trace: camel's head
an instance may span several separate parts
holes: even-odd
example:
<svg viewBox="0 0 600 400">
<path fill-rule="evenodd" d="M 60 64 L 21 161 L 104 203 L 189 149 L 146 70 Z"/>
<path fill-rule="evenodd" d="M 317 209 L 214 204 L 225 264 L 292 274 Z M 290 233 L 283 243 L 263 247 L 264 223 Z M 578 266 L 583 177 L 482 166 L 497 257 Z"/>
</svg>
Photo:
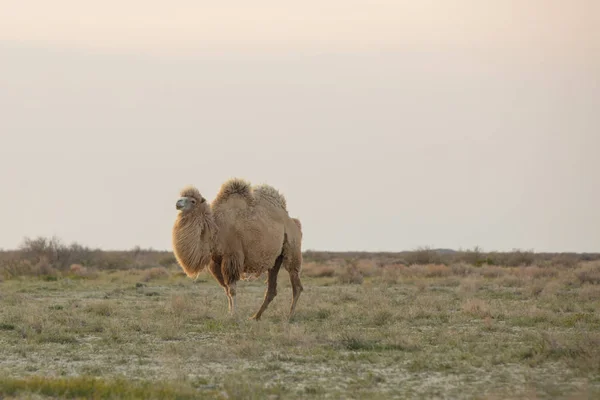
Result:
<svg viewBox="0 0 600 400">
<path fill-rule="evenodd" d="M 188 212 L 200 209 L 201 205 L 204 206 L 206 201 L 195 187 L 189 186 L 183 189 L 180 194 L 180 198 L 176 201 L 176 209 L 182 212 Z"/>
</svg>

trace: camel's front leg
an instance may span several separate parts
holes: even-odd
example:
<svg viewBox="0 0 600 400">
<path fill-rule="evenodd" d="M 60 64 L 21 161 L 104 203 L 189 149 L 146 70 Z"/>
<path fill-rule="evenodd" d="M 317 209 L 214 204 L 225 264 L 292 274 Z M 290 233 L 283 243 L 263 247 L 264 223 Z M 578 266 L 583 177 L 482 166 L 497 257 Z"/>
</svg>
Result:
<svg viewBox="0 0 600 400">
<path fill-rule="evenodd" d="M 233 309 L 234 305 L 233 299 L 230 294 L 228 285 L 225 282 L 222 271 L 222 260 L 219 258 L 214 258 L 209 264 L 208 268 L 210 272 L 217 281 L 219 285 L 223 287 L 228 300 L 228 310 L 231 315 Z M 234 290 L 235 293 L 235 287 Z"/>
<path fill-rule="evenodd" d="M 236 284 L 240 277 L 240 271 L 242 263 L 240 261 L 238 257 L 229 255 L 223 257 L 221 265 L 221 270 L 223 278 L 226 288 L 226 292 L 228 297 L 229 303 L 229 315 L 235 315 L 235 306 Z"/>
<path fill-rule="evenodd" d="M 235 315 L 235 308 L 236 300 L 235 302 L 236 288 L 236 282 L 233 282 L 228 285 L 227 289 L 227 293 L 229 305 L 229 314 L 233 316 Z"/>
</svg>

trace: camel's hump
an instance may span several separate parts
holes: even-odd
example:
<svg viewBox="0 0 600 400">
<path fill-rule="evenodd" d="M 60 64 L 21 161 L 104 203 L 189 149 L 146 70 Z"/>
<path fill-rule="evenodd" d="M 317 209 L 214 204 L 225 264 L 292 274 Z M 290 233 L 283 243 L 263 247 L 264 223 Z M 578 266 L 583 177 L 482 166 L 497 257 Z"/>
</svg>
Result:
<svg viewBox="0 0 600 400">
<path fill-rule="evenodd" d="M 287 206 L 285 197 L 276 189 L 268 184 L 264 184 L 253 186 L 247 181 L 239 178 L 232 178 L 222 184 L 221 188 L 214 201 L 213 204 L 222 204 L 228 200 L 231 196 L 238 195 L 245 199 L 248 204 L 255 204 L 259 203 L 273 205 L 271 206 L 279 207 L 287 211 Z"/>
<path fill-rule="evenodd" d="M 267 201 L 272 204 L 280 207 L 287 211 L 287 206 L 285 197 L 281 194 L 278 190 L 271 186 L 266 184 L 262 184 L 254 187 L 254 196 L 258 199 Z"/>
<path fill-rule="evenodd" d="M 232 178 L 222 184 L 220 190 L 215 199 L 214 203 L 220 203 L 225 201 L 231 196 L 235 195 L 239 195 L 245 198 L 250 201 L 253 201 L 252 190 L 250 183 L 242 179 L 238 178 Z"/>
</svg>

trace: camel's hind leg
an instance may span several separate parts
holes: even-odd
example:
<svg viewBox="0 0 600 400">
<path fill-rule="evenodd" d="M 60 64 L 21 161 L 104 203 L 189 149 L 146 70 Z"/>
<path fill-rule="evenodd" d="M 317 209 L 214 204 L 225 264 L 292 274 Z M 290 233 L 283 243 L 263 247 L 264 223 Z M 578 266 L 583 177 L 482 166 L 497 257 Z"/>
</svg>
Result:
<svg viewBox="0 0 600 400">
<path fill-rule="evenodd" d="M 299 275 L 297 270 L 291 270 L 289 271 L 293 297 L 291 305 L 288 319 L 291 320 L 295 312 L 296 306 L 301 293 L 303 291 L 303 287 L 301 283 Z"/>
<path fill-rule="evenodd" d="M 265 294 L 264 300 L 260 308 L 251 318 L 252 319 L 259 320 L 262 314 L 266 309 L 270 303 L 277 294 L 277 279 L 280 268 L 283 260 L 283 256 L 281 254 L 276 260 L 275 264 L 272 268 L 268 270 L 267 287 Z"/>
<path fill-rule="evenodd" d="M 293 296 L 288 319 L 291 320 L 294 316 L 297 303 L 303 289 L 299 276 L 302 266 L 301 238 L 302 237 L 300 220 L 292 219 L 300 231 L 295 233 L 289 237 L 286 235 L 283 248 L 284 262 L 284 268 L 289 272 Z"/>
</svg>

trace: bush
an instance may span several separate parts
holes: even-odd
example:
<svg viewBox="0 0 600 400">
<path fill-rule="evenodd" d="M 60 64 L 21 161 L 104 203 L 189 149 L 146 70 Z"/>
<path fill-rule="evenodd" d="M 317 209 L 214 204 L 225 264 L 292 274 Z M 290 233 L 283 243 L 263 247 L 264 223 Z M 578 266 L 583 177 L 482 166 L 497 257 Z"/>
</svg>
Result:
<svg viewBox="0 0 600 400">
<path fill-rule="evenodd" d="M 381 279 L 384 283 L 392 285 L 396 284 L 399 282 L 401 275 L 401 269 L 406 267 L 395 265 L 387 265 L 382 268 L 381 275 Z"/>
<path fill-rule="evenodd" d="M 473 271 L 474 269 L 472 265 L 467 264 L 463 262 L 456 264 L 452 264 L 450 267 L 454 275 L 465 276 L 470 275 Z"/>
<path fill-rule="evenodd" d="M 170 275 L 167 269 L 163 267 L 153 267 L 145 272 L 144 277 L 141 279 L 145 282 L 147 282 L 151 280 L 168 278 Z"/>
<path fill-rule="evenodd" d="M 592 284 L 600 284 L 600 262 L 596 262 L 592 263 L 586 264 L 576 269 L 575 274 L 581 284 L 587 283 Z"/>
<path fill-rule="evenodd" d="M 348 262 L 346 267 L 341 270 L 338 274 L 337 279 L 339 283 L 344 284 L 363 284 L 364 278 L 359 269 L 355 261 Z"/>
<path fill-rule="evenodd" d="M 26 237 L 20 247 L 20 251 L 23 258 L 35 263 L 39 263 L 43 260 L 54 268 L 61 270 L 66 270 L 72 264 L 77 263 L 85 265 L 90 262 L 92 253 L 90 249 L 75 243 L 68 246 L 63 244 L 60 239 L 53 237 L 49 239 L 43 237 L 39 237 L 32 239 Z"/>
<path fill-rule="evenodd" d="M 406 262 L 410 265 L 418 264 L 417 265 L 437 264 L 441 263 L 441 257 L 439 253 L 427 247 L 423 247 L 409 253 L 405 258 Z"/>
<path fill-rule="evenodd" d="M 177 265 L 177 261 L 174 255 L 163 256 L 159 261 L 159 265 L 163 267 L 167 267 L 175 265 Z"/>
<path fill-rule="evenodd" d="M 484 266 L 486 267 L 482 267 L 479 271 L 481 275 L 482 276 L 486 278 L 497 278 L 502 276 L 506 273 L 505 268 L 494 266 Z"/>
</svg>

